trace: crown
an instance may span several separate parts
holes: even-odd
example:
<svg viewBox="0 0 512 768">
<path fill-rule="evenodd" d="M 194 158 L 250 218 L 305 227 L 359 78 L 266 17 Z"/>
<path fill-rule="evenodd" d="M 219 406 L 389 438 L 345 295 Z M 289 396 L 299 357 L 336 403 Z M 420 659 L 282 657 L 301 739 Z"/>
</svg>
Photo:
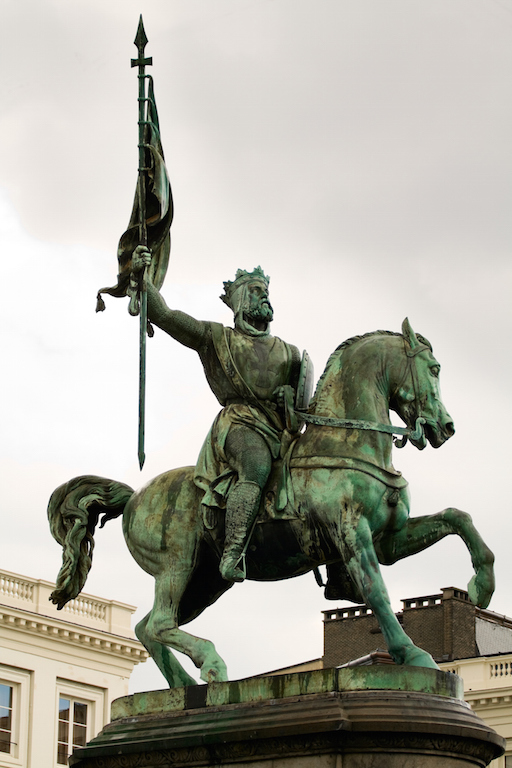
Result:
<svg viewBox="0 0 512 768">
<path fill-rule="evenodd" d="M 261 267 L 257 266 L 252 272 L 245 271 L 247 270 L 238 269 L 234 281 L 227 281 L 223 283 L 225 293 L 220 296 L 221 300 L 231 308 L 233 309 L 232 304 L 232 295 L 243 285 L 254 280 L 259 280 L 265 283 L 268 289 L 270 277 L 265 275 Z"/>
</svg>

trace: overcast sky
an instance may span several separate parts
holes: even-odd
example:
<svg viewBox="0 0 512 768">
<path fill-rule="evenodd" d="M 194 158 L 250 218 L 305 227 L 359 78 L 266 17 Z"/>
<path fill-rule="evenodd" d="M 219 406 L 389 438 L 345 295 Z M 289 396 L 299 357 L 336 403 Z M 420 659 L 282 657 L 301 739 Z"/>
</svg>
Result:
<svg viewBox="0 0 512 768">
<path fill-rule="evenodd" d="M 345 338 L 379 328 L 399 331 L 404 317 L 429 338 L 442 365 L 441 390 L 458 432 L 441 450 L 398 450 L 393 461 L 411 483 L 412 515 L 431 514 L 451 505 L 467 510 L 496 555 L 497 591 L 490 608 L 512 616 L 510 379 L 512 199 L 512 0 L 123 0 L 6 0 L 2 1 L 0 195 L 3 289 L 0 301 L 2 345 L 2 526 L 0 568 L 54 581 L 60 566 L 60 549 L 48 532 L 45 509 L 52 489 L 76 475 L 94 473 L 139 486 L 166 469 L 193 463 L 218 408 L 196 355 L 160 332 L 148 342 L 146 464 L 141 474 L 137 462 L 138 323 L 126 312 L 126 300 L 106 298 L 107 312 L 94 314 L 96 290 L 115 282 L 117 241 L 129 220 L 137 168 L 137 76 L 130 66 L 139 14 L 143 12 L 164 144 L 175 200 L 171 262 L 163 289 L 168 304 L 201 318 L 231 323 L 229 311 L 219 300 L 223 281 L 260 263 L 270 276 L 275 334 L 309 352 L 319 376 L 331 351 Z M 310 574 L 287 583 L 237 585 L 189 628 L 214 641 L 233 679 L 321 656 L 323 609 L 332 608 Z M 383 570 L 396 611 L 402 598 L 432 594 L 450 585 L 465 588 L 472 566 L 462 543 L 452 537 L 419 556 Z M 130 560 L 117 519 L 97 534 L 95 560 L 85 591 L 136 605 L 138 619 L 152 606 L 153 581 Z M 147 663 L 136 671 L 133 690 L 164 686 L 163 677 Z"/>
</svg>

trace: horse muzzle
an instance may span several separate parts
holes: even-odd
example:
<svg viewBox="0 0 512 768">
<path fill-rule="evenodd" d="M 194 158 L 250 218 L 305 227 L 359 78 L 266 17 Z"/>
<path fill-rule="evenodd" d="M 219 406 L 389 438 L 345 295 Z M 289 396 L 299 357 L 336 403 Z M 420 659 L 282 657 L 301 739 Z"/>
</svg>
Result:
<svg viewBox="0 0 512 768">
<path fill-rule="evenodd" d="M 436 422 L 429 421 L 428 419 L 424 427 L 426 437 L 433 448 L 438 448 L 445 443 L 448 439 L 454 435 L 455 431 L 453 422 L 447 413 L 446 417 Z"/>
</svg>

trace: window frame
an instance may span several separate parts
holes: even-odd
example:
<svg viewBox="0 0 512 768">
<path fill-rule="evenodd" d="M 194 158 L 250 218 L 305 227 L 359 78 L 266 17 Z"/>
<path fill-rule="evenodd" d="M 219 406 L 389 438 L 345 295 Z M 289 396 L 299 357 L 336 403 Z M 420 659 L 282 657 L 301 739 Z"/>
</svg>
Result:
<svg viewBox="0 0 512 768">
<path fill-rule="evenodd" d="M 17 699 L 17 687 L 11 681 L 7 682 L 1 679 L 0 680 L 0 688 L 7 688 L 10 692 L 8 704 L 4 704 L 0 698 L 0 754 L 12 754 L 12 748 L 16 745 L 13 739 L 13 734 L 15 727 L 15 710 Z M 2 727 L 2 722 L 4 715 L 4 709 L 7 713 L 10 712 L 10 728 Z M 3 734 L 8 734 L 9 736 L 8 742 L 9 746 L 7 750 L 2 748 L 4 740 Z"/>
<path fill-rule="evenodd" d="M 58 700 L 58 709 L 57 716 L 58 724 L 57 747 L 57 765 L 68 765 L 68 759 L 73 750 L 77 746 L 74 743 L 74 733 L 77 722 L 75 718 L 75 708 L 77 704 L 85 707 L 85 722 L 79 726 L 85 730 L 85 742 L 83 746 L 87 743 L 90 730 L 91 708 L 92 705 L 90 701 L 74 697 L 60 693 Z M 62 718 L 60 705 L 63 701 L 67 702 L 69 706 L 68 711 L 68 717 L 67 721 Z M 66 747 L 67 753 L 64 761 L 59 761 L 59 754 L 61 745 Z M 61 737 L 61 725 L 65 723 L 66 733 L 66 742 Z"/>
<path fill-rule="evenodd" d="M 31 687 L 31 671 L 0 664 L 0 684 L 12 687 L 11 748 L 9 752 L 0 752 L 0 762 L 5 765 L 15 767 L 26 765 L 29 739 L 29 711 Z"/>
<path fill-rule="evenodd" d="M 86 743 L 96 736 L 104 725 L 104 711 L 106 700 L 106 690 L 83 684 L 58 678 L 56 682 L 55 701 L 55 724 L 54 747 L 54 768 L 62 768 L 63 763 L 58 763 L 59 727 L 59 700 L 63 698 L 81 704 L 87 705 L 86 729 Z M 73 751 L 72 744 L 68 744 L 69 754 Z"/>
</svg>

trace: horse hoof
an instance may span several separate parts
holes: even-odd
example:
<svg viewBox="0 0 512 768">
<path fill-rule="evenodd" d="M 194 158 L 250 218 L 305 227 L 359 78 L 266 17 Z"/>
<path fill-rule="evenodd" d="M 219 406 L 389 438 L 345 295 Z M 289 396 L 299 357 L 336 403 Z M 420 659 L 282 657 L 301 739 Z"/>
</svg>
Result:
<svg viewBox="0 0 512 768">
<path fill-rule="evenodd" d="M 409 652 L 406 652 L 404 656 L 404 665 L 428 668 L 440 669 L 430 654 L 419 648 L 416 647 Z"/>
<path fill-rule="evenodd" d="M 492 596 L 494 592 L 494 575 L 492 566 L 489 566 L 489 572 L 484 574 L 483 569 L 477 574 L 473 576 L 468 585 L 468 591 L 469 597 L 472 603 L 477 606 L 484 609 L 488 607 Z"/>
<path fill-rule="evenodd" d="M 223 661 L 219 658 L 219 663 L 215 665 L 209 665 L 201 667 L 200 678 L 208 684 L 216 682 L 226 682 L 228 679 L 227 668 Z"/>
</svg>

